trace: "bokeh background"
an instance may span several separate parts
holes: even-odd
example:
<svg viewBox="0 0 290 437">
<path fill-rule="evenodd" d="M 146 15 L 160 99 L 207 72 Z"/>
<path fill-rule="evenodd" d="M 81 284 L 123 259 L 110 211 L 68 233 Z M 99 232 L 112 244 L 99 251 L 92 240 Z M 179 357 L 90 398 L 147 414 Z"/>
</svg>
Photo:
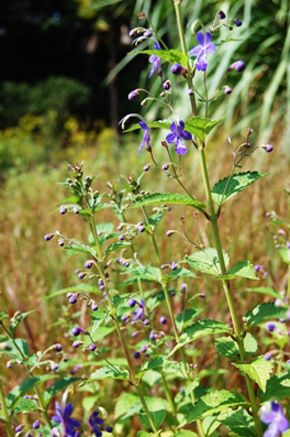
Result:
<svg viewBox="0 0 290 437">
<path fill-rule="evenodd" d="M 169 46 L 176 47 L 177 38 L 170 0 L 11 0 L 0 4 L 0 224 L 1 228 L 0 245 L 0 306 L 12 315 L 17 310 L 38 310 L 25 321 L 22 334 L 28 337 L 31 347 L 36 350 L 58 340 L 60 318 L 66 316 L 62 298 L 50 300 L 46 297 L 53 291 L 74 286 L 77 282 L 74 270 L 80 267 L 80 260 L 66 255 L 54 245 L 46 245 L 43 234 L 59 229 L 73 237 L 86 239 L 86 231 L 77 217 L 59 216 L 58 208 L 66 194 L 61 184 L 67 172 L 67 163 L 84 161 L 86 172 L 97 175 L 96 187 L 106 190 L 106 181 L 118 178 L 118 174 L 136 174 L 150 158 L 145 154 L 137 155 L 139 136 L 121 134 L 118 122 L 128 112 L 142 112 L 149 119 L 162 116 L 161 107 L 150 105 L 143 108 L 127 100 L 127 93 L 137 86 L 147 86 L 149 69 L 147 57 L 126 55 L 133 48 L 128 32 L 133 27 L 140 24 L 137 14 L 144 10 Z M 261 151 L 249 163 L 247 168 L 259 168 L 270 173 L 264 180 L 232 202 L 222 216 L 222 230 L 225 246 L 234 258 L 249 258 L 252 262 L 263 264 L 269 273 L 263 284 L 282 288 L 285 284 L 286 270 L 274 253 L 271 224 L 265 219 L 265 212 L 272 210 L 286 218 L 288 213 L 285 189 L 289 188 L 290 134 L 290 18 L 288 0 L 252 0 L 242 1 L 184 0 L 183 6 L 187 24 L 188 47 L 195 45 L 192 27 L 198 18 L 207 25 L 221 8 L 231 20 L 239 17 L 244 25 L 233 30 L 232 42 L 222 44 L 225 29 L 221 31 L 219 51 L 211 60 L 209 75 L 210 89 L 214 89 L 232 61 L 242 59 L 248 64 L 244 71 L 228 78 L 234 92 L 215 104 L 213 117 L 225 117 L 225 123 L 208 144 L 209 165 L 212 182 L 228 172 L 232 150 L 225 139 L 231 135 L 236 146 L 246 135 L 248 127 L 254 128 L 253 140 L 258 144 L 272 141 L 275 149 L 271 156 Z M 190 249 L 176 240 L 164 237 L 165 230 L 177 226 L 180 212 L 174 211 L 168 215 L 159 232 L 161 251 L 164 262 L 180 257 Z M 218 307 L 223 311 L 224 301 L 215 287 L 206 283 L 193 284 L 196 289 L 209 290 L 209 299 L 206 304 L 209 318 Z M 191 178 L 187 182 L 198 196 L 203 197 L 196 157 L 190 153 L 186 166 Z M 146 187 L 161 190 L 177 189 L 157 168 L 147 175 Z M 177 103 L 187 111 L 187 96 L 180 83 L 177 94 Z M 156 137 L 154 141 L 158 160 L 166 159 L 160 147 L 160 138 Z M 154 93 L 160 92 L 160 82 L 157 77 L 149 83 Z M 239 303 L 241 314 L 249 303 L 242 291 Z M 145 243 L 141 248 L 144 261 L 150 252 Z M 202 222 L 202 233 L 206 239 L 207 224 Z M 140 48 L 151 47 L 152 42 L 143 42 Z M 99 221 L 111 220 L 105 214 Z M 211 358 L 205 354 L 204 363 Z"/>
</svg>

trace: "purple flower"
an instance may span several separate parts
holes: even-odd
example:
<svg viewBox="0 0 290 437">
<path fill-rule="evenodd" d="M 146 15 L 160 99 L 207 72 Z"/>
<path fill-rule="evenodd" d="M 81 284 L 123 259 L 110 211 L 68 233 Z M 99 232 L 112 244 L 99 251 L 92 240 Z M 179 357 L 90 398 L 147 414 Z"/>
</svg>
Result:
<svg viewBox="0 0 290 437">
<path fill-rule="evenodd" d="M 283 432 L 289 429 L 289 423 L 283 412 L 281 405 L 274 401 L 262 407 L 260 413 L 260 417 L 262 422 L 269 425 L 267 431 L 263 435 L 263 437 L 275 437 L 279 436 Z"/>
<path fill-rule="evenodd" d="M 237 61 L 233 63 L 232 63 L 228 69 L 228 71 L 237 70 L 235 71 L 240 72 L 244 70 L 246 65 L 242 60 L 239 60 Z"/>
<path fill-rule="evenodd" d="M 199 44 L 190 50 L 189 53 L 190 56 L 197 57 L 196 66 L 197 70 L 202 71 L 206 71 L 208 63 L 208 55 L 213 53 L 216 49 L 216 47 L 211 41 L 211 33 L 206 31 L 205 35 L 203 32 L 198 32 L 196 36 L 197 41 Z"/>
<path fill-rule="evenodd" d="M 100 417 L 99 416 L 99 412 L 95 411 L 90 416 L 88 422 L 90 427 L 92 431 L 95 435 L 97 437 L 101 437 L 102 435 L 102 433 L 101 428 L 104 422 L 104 420 Z"/>
<path fill-rule="evenodd" d="M 139 121 L 141 122 L 138 122 L 141 128 L 144 132 L 143 138 L 140 145 L 138 150 L 138 154 L 140 154 L 141 151 L 144 147 L 145 146 L 147 150 L 151 150 L 151 140 L 148 126 L 147 125 L 144 121 Z"/>
<path fill-rule="evenodd" d="M 188 141 L 192 139 L 192 136 L 188 131 L 184 130 L 185 123 L 181 120 L 179 124 L 175 123 L 172 123 L 170 127 L 171 133 L 166 136 L 166 141 L 170 144 L 175 143 L 175 150 L 177 154 L 182 155 L 186 154 L 187 153 L 187 149 L 184 140 Z"/>
<path fill-rule="evenodd" d="M 134 316 L 133 317 L 133 322 L 135 322 L 139 320 L 144 320 L 145 314 L 144 312 L 145 308 L 145 303 L 142 299 L 140 303 L 136 302 L 138 304 L 138 308 L 133 312 Z"/>
<path fill-rule="evenodd" d="M 149 58 L 149 63 L 153 64 L 151 70 L 149 74 L 149 77 L 150 79 L 157 70 L 158 75 L 161 75 L 162 72 L 161 67 L 161 59 L 156 55 L 151 55 Z M 156 50 L 160 50 L 161 48 L 158 42 L 156 41 L 154 44 L 154 49 Z"/>
<path fill-rule="evenodd" d="M 61 406 L 57 401 L 55 404 L 55 409 L 56 415 L 52 417 L 52 420 L 57 423 L 61 424 L 63 426 L 64 434 L 68 437 L 78 437 L 78 433 L 75 428 L 79 428 L 81 426 L 80 422 L 71 417 L 73 409 L 73 406 L 71 402 L 66 405 Z"/>
</svg>

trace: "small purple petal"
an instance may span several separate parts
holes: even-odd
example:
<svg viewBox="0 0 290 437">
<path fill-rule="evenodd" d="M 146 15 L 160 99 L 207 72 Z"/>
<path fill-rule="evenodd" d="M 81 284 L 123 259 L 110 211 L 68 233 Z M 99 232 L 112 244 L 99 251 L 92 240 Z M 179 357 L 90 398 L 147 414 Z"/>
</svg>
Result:
<svg viewBox="0 0 290 437">
<path fill-rule="evenodd" d="M 166 137 L 166 142 L 170 144 L 174 143 L 176 138 L 176 134 L 174 133 L 169 133 Z"/>
<path fill-rule="evenodd" d="M 201 32 L 197 32 L 196 37 L 197 42 L 201 45 L 204 45 L 205 41 L 205 35 Z"/>
</svg>

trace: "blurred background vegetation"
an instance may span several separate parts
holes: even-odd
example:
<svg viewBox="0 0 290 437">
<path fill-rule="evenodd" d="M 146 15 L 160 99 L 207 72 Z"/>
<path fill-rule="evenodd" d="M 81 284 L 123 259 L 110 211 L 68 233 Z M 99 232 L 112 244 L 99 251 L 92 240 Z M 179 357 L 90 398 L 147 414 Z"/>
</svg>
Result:
<svg viewBox="0 0 290 437">
<path fill-rule="evenodd" d="M 149 12 L 153 23 L 170 47 L 175 47 L 177 38 L 170 0 L 11 0 L 0 5 L 0 47 L 2 56 L 0 74 L 0 262 L 0 304 L 11 313 L 17 309 L 28 310 L 38 306 L 38 313 L 30 315 L 31 325 L 25 325 L 30 338 L 36 337 L 36 347 L 41 348 L 49 335 L 56 341 L 58 328 L 55 322 L 65 310 L 43 299 L 50 291 L 74 285 L 76 281 L 73 270 L 80 267 L 76 260 L 43 243 L 43 235 L 58 228 L 76 238 L 85 236 L 77 217 L 62 217 L 57 213 L 65 192 L 59 184 L 66 175 L 66 163 L 84 160 L 87 172 L 97 175 L 97 188 L 106 189 L 106 181 L 115 178 L 118 173 L 126 175 L 140 171 L 148 158 L 144 153 L 138 158 L 137 152 L 139 137 L 120 135 L 118 122 L 126 113 L 140 111 L 140 107 L 127 101 L 128 92 L 147 83 L 149 70 L 146 57 L 126 56 L 132 48 L 128 30 L 139 23 L 137 15 L 140 11 Z M 267 281 L 279 288 L 285 277 L 285 269 L 274 255 L 269 224 L 263 221 L 265 212 L 274 209 L 283 216 L 287 215 L 287 199 L 282 190 L 289 184 L 290 84 L 290 13 L 289 0 L 224 0 L 184 0 L 184 15 L 187 21 L 188 47 L 195 45 L 195 36 L 190 32 L 194 21 L 199 18 L 207 25 L 221 8 L 230 18 L 241 18 L 244 26 L 234 30 L 233 42 L 219 47 L 217 56 L 211 58 L 210 89 L 214 89 L 231 61 L 242 59 L 248 64 L 242 75 L 233 75 L 230 84 L 233 88 L 233 94 L 214 110 L 214 117 L 225 117 L 226 125 L 208 146 L 212 181 L 226 173 L 231 154 L 225 138 L 229 135 L 245 136 L 248 126 L 255 129 L 256 141 L 272 141 L 275 147 L 273 155 L 259 153 L 258 166 L 263 155 L 263 170 L 269 170 L 270 176 L 245 194 L 224 213 L 222 230 L 226 248 L 235 256 L 264 264 L 269 272 Z M 179 211 L 170 214 L 159 231 L 163 260 L 169 261 L 187 248 L 163 237 L 166 229 L 177 226 Z M 186 165 L 194 178 L 188 182 L 198 195 L 203 196 L 199 181 L 198 165 L 190 155 Z M 162 191 L 169 182 L 158 169 L 149 172 L 146 183 Z M 223 297 L 212 287 L 208 311 L 223 305 Z M 161 112 L 159 107 L 149 106 L 145 108 L 149 120 Z M 180 89 L 178 102 L 182 108 L 186 93 Z M 154 92 L 158 93 L 160 82 L 158 78 L 151 83 Z M 241 304 L 241 313 L 247 303 L 245 298 Z M 100 221 L 109 221 L 105 212 Z M 142 248 L 145 260 L 148 248 Z"/>
</svg>

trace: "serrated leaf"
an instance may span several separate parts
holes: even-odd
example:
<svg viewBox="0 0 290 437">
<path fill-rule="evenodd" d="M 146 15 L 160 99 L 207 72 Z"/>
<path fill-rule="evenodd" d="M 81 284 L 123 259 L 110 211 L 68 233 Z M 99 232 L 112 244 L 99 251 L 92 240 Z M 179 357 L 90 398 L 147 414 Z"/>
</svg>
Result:
<svg viewBox="0 0 290 437">
<path fill-rule="evenodd" d="M 225 323 L 215 320 L 208 319 L 204 319 L 197 322 L 192 325 L 184 330 L 184 333 L 180 337 L 180 341 L 169 354 L 169 357 L 173 355 L 176 351 L 185 345 L 200 338 L 208 335 L 212 335 L 221 334 L 229 332 L 229 327 Z"/>
<path fill-rule="evenodd" d="M 215 340 L 215 345 L 217 350 L 219 354 L 228 358 L 235 359 L 239 358 L 239 349 L 237 343 L 230 337 L 221 337 L 216 339 Z"/>
<path fill-rule="evenodd" d="M 250 185 L 267 174 L 263 174 L 256 171 L 249 171 L 247 172 L 243 172 L 235 174 L 231 176 L 226 177 L 215 184 L 212 190 L 212 195 L 213 199 L 219 206 L 221 205 L 231 198 L 247 188 Z"/>
<path fill-rule="evenodd" d="M 279 400 L 286 399 L 290 399 L 290 371 L 287 371 L 280 374 L 275 375 L 268 380 L 265 393 L 261 393 L 260 398 L 262 402 L 265 402 L 274 399 Z"/>
<path fill-rule="evenodd" d="M 217 413 L 232 408 L 242 406 L 246 406 L 247 402 L 243 396 L 237 393 L 224 390 L 214 391 L 207 394 L 198 399 L 194 405 L 186 406 L 181 408 L 182 413 L 184 412 L 187 423 L 191 423 L 197 420 Z"/>
<path fill-rule="evenodd" d="M 240 261 L 232 267 L 227 271 L 226 275 L 223 275 L 224 279 L 234 279 L 238 277 L 252 279 L 257 280 L 256 272 L 254 266 L 248 261 Z"/>
<path fill-rule="evenodd" d="M 252 287 L 250 288 L 246 288 L 245 291 L 248 292 L 253 293 L 264 294 L 273 297 L 277 299 L 281 299 L 281 295 L 276 291 L 271 288 L 267 287 Z"/>
<path fill-rule="evenodd" d="M 199 315 L 202 310 L 199 308 L 188 308 L 181 313 L 176 316 L 176 319 L 175 317 L 177 327 L 180 332 L 185 328 L 192 323 L 195 318 Z"/>
<path fill-rule="evenodd" d="M 70 385 L 79 380 L 78 378 L 74 377 L 65 377 L 57 381 L 45 390 L 44 395 L 45 400 L 48 405 L 49 403 L 53 397 L 55 397 L 58 392 L 62 391 Z"/>
<path fill-rule="evenodd" d="M 115 366 L 107 366 L 99 369 L 92 373 L 90 377 L 93 380 L 98 379 L 96 380 L 109 379 L 113 379 L 128 380 L 129 376 L 129 375 L 128 371 L 122 368 Z"/>
<path fill-rule="evenodd" d="M 16 414 L 21 414 L 30 413 L 39 409 L 37 401 L 36 401 L 32 399 L 22 399 L 24 398 L 20 399 L 19 400 L 13 408 L 13 413 Z"/>
<path fill-rule="evenodd" d="M 145 399 L 148 409 L 150 412 L 153 418 L 155 424 L 157 428 L 160 428 L 166 417 L 167 413 L 167 404 L 165 400 L 161 398 L 155 397 L 145 397 Z M 141 418 L 143 425 L 149 428 L 151 427 L 145 412 L 142 411 Z"/>
<path fill-rule="evenodd" d="M 266 390 L 266 386 L 267 382 L 270 378 L 273 366 L 273 363 L 262 358 L 258 358 L 258 359 L 248 364 L 234 364 L 241 372 L 245 374 L 257 384 L 264 393 Z"/>
<path fill-rule="evenodd" d="M 160 269 L 159 268 L 148 265 L 144 266 L 145 265 L 130 265 L 125 271 L 124 273 L 128 274 L 130 276 L 130 280 L 134 279 L 138 279 L 156 282 L 161 283 L 162 281 L 162 273 Z"/>
<path fill-rule="evenodd" d="M 241 408 L 237 410 L 228 409 L 230 410 L 221 413 L 218 418 L 218 421 L 229 428 L 229 430 L 233 432 L 235 436 L 244 437 L 256 437 L 255 427 L 253 419 L 245 409 Z"/>
<path fill-rule="evenodd" d="M 211 132 L 213 128 L 220 124 L 221 120 L 211 120 L 206 118 L 192 117 L 194 118 L 187 119 L 185 122 L 185 129 L 202 141 L 205 141 L 207 135 Z"/>
<path fill-rule="evenodd" d="M 198 251 L 191 255 L 186 258 L 186 260 L 191 267 L 195 270 L 212 275 L 217 276 L 221 276 L 221 268 L 218 256 L 216 249 L 212 248 L 206 248 L 206 249 Z M 228 264 L 229 260 L 228 256 L 224 251 L 224 257 L 226 265 Z"/>
<path fill-rule="evenodd" d="M 176 279 L 184 277 L 191 278 L 193 279 L 197 277 L 193 272 L 185 268 L 176 268 L 178 269 L 171 270 L 166 276 L 167 279 L 170 280 Z"/>
<path fill-rule="evenodd" d="M 266 303 L 260 304 L 255 307 L 251 310 L 246 313 L 245 318 L 246 323 L 250 326 L 254 326 L 265 322 L 272 319 L 276 319 L 285 318 L 287 313 L 287 308 L 285 307 L 275 306 L 274 302 L 269 302 L 271 303 Z"/>
<path fill-rule="evenodd" d="M 183 66 L 183 67 L 187 67 L 188 59 L 187 55 L 180 51 L 175 49 L 163 50 L 158 50 L 154 49 L 152 50 L 148 49 L 150 50 L 137 51 L 133 51 L 128 54 L 136 54 L 155 55 L 159 57 L 162 61 L 167 62 L 173 64 L 177 63 Z"/>
<path fill-rule="evenodd" d="M 136 395 L 132 393 L 127 393 L 123 392 L 119 397 L 116 404 L 115 409 L 115 414 L 116 420 L 124 415 L 139 401 L 139 397 Z"/>
<path fill-rule="evenodd" d="M 192 198 L 186 194 L 172 193 L 151 193 L 149 194 L 141 195 L 136 198 L 130 208 L 135 208 L 149 206 L 168 204 L 185 205 L 191 206 L 197 209 L 202 210 L 206 209 L 206 205 L 197 200 Z"/>
<path fill-rule="evenodd" d="M 244 348 L 247 355 L 250 355 L 258 351 L 258 343 L 254 336 L 250 333 L 247 333 L 244 339 Z"/>
</svg>

